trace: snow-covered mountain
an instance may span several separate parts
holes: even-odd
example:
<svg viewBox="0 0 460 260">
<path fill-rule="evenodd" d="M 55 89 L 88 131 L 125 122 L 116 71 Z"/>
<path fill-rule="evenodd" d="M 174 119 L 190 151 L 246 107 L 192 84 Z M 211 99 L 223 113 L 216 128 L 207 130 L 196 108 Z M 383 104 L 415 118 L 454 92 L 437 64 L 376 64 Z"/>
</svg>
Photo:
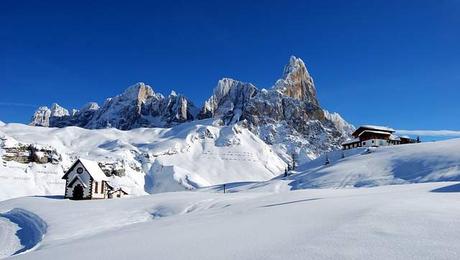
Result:
<svg viewBox="0 0 460 260">
<path fill-rule="evenodd" d="M 289 64 L 285 67 L 283 76 L 275 84 L 271 89 L 257 89 L 254 85 L 226 78 L 219 81 L 213 95 L 206 101 L 199 118 L 212 117 L 221 119 L 223 124 L 231 124 L 237 122 L 241 122 L 268 144 L 272 145 L 279 155 L 287 161 L 291 161 L 292 153 L 296 156 L 297 163 L 302 163 L 316 157 L 325 152 L 340 148 L 340 144 L 350 135 L 354 127 L 348 123 L 337 113 L 330 113 L 320 107 L 313 80 L 309 74 L 303 61 L 299 58 L 291 57 Z"/>
<path fill-rule="evenodd" d="M 193 120 L 196 116 L 199 110 L 194 106 L 192 102 L 182 95 L 177 94 L 173 91 L 169 96 L 165 97 L 161 94 L 155 93 L 151 87 L 143 83 L 138 83 L 125 90 L 125 92 L 115 97 L 107 99 L 102 107 L 93 102 L 86 104 L 82 109 L 78 110 L 73 109 L 71 113 L 66 109 L 55 103 L 49 108 L 45 106 L 41 107 L 35 112 L 30 125 L 37 126 L 55 127 L 76 126 L 92 129 L 107 128 L 115 128 L 123 130 L 127 130 L 142 127 L 166 127 Z"/>
<path fill-rule="evenodd" d="M 185 122 L 198 119 L 213 118 L 223 125 L 232 125 L 237 123 L 249 129 L 268 144 L 287 162 L 292 161 L 293 153 L 299 163 L 313 159 L 325 152 L 339 148 L 341 143 L 349 137 L 353 127 L 335 113 L 331 114 L 320 107 L 313 81 L 303 61 L 299 58 L 292 56 L 288 64 L 285 68 L 281 79 L 277 80 L 273 87 L 269 89 L 259 89 L 252 84 L 242 82 L 228 78 L 220 79 L 211 97 L 206 101 L 201 109 L 196 108 L 186 97 L 177 94 L 173 91 L 168 97 L 154 92 L 150 86 L 140 83 L 130 87 L 122 94 L 113 98 L 109 98 L 101 108 L 95 103 L 86 104 L 82 109 L 69 111 L 54 103 L 51 108 L 41 107 L 36 111 L 30 125 L 55 127 L 76 126 L 92 129 L 107 128 L 111 127 L 126 130 L 142 127 L 169 127 Z"/>
</svg>

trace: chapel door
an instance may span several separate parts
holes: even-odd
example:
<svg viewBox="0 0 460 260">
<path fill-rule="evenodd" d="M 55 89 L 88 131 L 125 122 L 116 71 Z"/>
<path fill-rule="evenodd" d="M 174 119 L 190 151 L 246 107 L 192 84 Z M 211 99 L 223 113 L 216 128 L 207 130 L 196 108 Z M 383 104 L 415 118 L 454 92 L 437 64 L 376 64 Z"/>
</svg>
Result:
<svg viewBox="0 0 460 260">
<path fill-rule="evenodd" d="M 78 184 L 74 187 L 73 192 L 73 199 L 78 200 L 82 200 L 83 198 L 83 187 L 79 184 Z"/>
</svg>

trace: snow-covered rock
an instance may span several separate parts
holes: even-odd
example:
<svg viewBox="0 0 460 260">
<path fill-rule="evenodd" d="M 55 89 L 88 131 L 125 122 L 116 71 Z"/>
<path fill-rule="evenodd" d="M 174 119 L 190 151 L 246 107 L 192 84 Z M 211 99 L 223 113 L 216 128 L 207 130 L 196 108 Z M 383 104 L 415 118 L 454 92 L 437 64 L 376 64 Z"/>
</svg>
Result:
<svg viewBox="0 0 460 260">
<path fill-rule="evenodd" d="M 347 133 L 351 134 L 355 129 L 355 127 L 351 124 L 345 121 L 339 113 L 333 112 L 335 113 L 331 113 L 328 111 L 323 109 L 326 119 L 330 120 L 340 132 Z"/>
<path fill-rule="evenodd" d="M 32 118 L 30 125 L 38 126 L 42 126 L 46 127 L 50 126 L 49 123 L 49 119 L 51 114 L 51 110 L 46 106 L 40 106 L 35 112 Z"/>
</svg>

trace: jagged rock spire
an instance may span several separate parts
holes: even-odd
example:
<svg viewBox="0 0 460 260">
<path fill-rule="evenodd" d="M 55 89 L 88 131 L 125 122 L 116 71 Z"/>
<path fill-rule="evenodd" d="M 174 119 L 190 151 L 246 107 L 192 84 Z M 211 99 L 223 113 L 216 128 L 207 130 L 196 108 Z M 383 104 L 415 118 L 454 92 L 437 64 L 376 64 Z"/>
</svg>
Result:
<svg viewBox="0 0 460 260">
<path fill-rule="evenodd" d="M 275 84 L 274 88 L 283 94 L 299 100 L 304 101 L 316 106 L 319 106 L 319 103 L 317 99 L 316 89 L 312 78 L 309 73 L 302 59 L 298 58 L 294 56 L 291 56 L 288 65 L 285 67 L 282 79 L 279 79 Z"/>
</svg>

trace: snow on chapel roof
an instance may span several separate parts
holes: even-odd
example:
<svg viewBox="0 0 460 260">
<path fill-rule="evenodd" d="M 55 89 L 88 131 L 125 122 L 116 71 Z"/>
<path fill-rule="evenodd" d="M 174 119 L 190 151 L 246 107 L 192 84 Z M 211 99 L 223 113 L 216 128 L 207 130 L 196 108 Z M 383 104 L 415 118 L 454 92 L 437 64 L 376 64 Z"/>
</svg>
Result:
<svg viewBox="0 0 460 260">
<path fill-rule="evenodd" d="M 96 181 L 108 180 L 108 179 L 100 167 L 97 162 L 85 159 L 80 158 L 79 160 L 83 165 L 89 173 L 93 178 Z"/>
<path fill-rule="evenodd" d="M 95 181 L 107 181 L 108 179 L 100 167 L 97 162 L 85 159 L 79 158 L 65 174 L 62 178 L 63 179 L 67 179 L 70 171 L 79 161 L 88 172 Z"/>
<path fill-rule="evenodd" d="M 386 131 L 393 131 L 391 132 L 395 131 L 395 130 L 389 127 L 384 126 L 372 125 L 361 125 L 360 128 L 365 128 L 377 130 Z"/>
</svg>

